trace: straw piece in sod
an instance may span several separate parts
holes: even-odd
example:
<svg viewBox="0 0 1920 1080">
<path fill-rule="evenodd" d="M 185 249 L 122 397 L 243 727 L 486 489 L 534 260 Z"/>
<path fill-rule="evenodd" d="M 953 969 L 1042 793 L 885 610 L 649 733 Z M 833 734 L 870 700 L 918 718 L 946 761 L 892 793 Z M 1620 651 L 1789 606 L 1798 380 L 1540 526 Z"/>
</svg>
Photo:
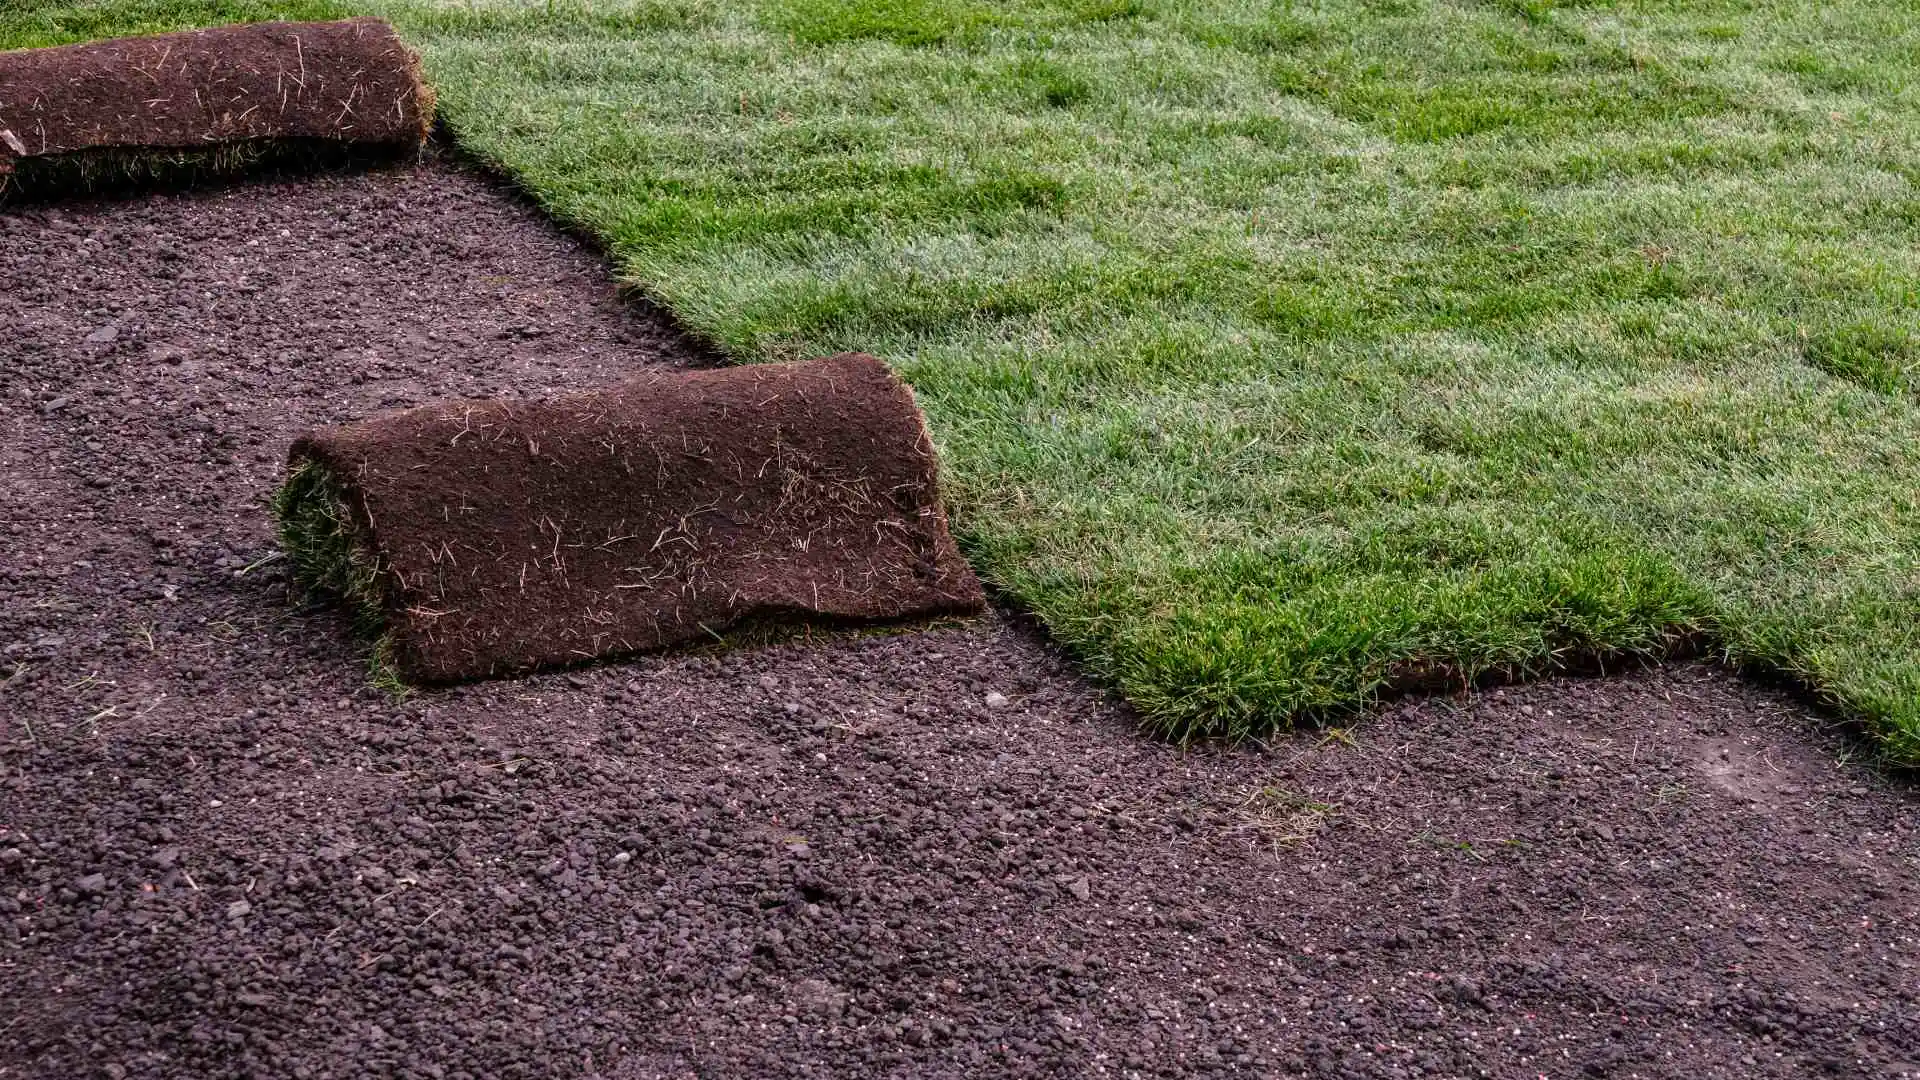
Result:
<svg viewBox="0 0 1920 1080">
<path fill-rule="evenodd" d="M 767 619 L 900 620 L 980 610 L 982 588 L 952 541 L 939 498 L 935 452 L 910 390 L 873 356 L 845 354 L 807 362 L 649 375 L 607 390 L 533 402 L 485 400 L 425 407 L 304 435 L 290 450 L 290 477 L 275 504 L 281 538 L 298 578 L 346 598 L 371 622 L 381 623 L 383 655 L 406 681 L 432 683 L 510 674 L 704 639 L 739 621 Z"/>
<path fill-rule="evenodd" d="M 83 180 L 99 172 L 137 172 L 200 156 L 212 163 L 254 161 L 272 147 L 403 149 L 420 145 L 432 120 L 434 100 L 420 73 L 419 59 L 383 20 L 362 18 L 325 23 L 262 23 L 51 48 L 0 52 L 0 180 L 29 181 L 46 173 Z"/>
</svg>

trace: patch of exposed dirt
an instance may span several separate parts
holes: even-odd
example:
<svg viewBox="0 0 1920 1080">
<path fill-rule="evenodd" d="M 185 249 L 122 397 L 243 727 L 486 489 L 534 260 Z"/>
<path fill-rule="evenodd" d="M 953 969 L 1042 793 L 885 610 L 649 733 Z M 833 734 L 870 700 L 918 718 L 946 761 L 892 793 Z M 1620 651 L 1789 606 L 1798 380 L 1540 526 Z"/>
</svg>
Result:
<svg viewBox="0 0 1920 1080">
<path fill-rule="evenodd" d="M 597 261 L 464 170 L 434 162 L 423 169 L 0 215 L 0 719 L 0 1077 L 617 1077 L 931 1076 L 1704 1077 L 1920 1076 L 1920 831 L 1912 792 L 1853 765 L 1795 704 L 1703 666 L 1400 703 L 1348 736 L 1310 735 L 1259 751 L 1183 753 L 1146 739 L 1041 643 L 1009 624 L 630 663 L 390 699 L 365 686 L 364 656 L 332 614 L 292 608 L 261 502 L 281 476 L 286 431 L 440 399 L 603 385 L 644 366 L 697 362 L 665 325 L 620 303 Z"/>
</svg>

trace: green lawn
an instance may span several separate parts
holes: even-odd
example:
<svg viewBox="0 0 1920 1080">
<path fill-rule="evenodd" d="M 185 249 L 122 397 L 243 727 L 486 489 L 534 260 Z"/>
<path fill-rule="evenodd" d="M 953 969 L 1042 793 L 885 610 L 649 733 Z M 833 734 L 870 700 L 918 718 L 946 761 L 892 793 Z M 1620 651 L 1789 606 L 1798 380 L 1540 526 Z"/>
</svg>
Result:
<svg viewBox="0 0 1920 1080">
<path fill-rule="evenodd" d="M 1908 0 L 1321 0 L 617 0 L 363 0 L 323 3 L 104 0 L 0 16 L 0 43 L 31 44 L 288 9 L 381 12 L 423 49 L 447 119 L 466 145 L 518 176 L 554 213 L 605 238 L 623 274 L 742 361 L 861 349 L 889 357 L 918 390 L 944 453 L 958 529 L 977 567 L 1170 737 L 1259 734 L 1303 716 L 1343 713 L 1414 675 L 1540 669 L 1591 650 L 1659 650 L 1682 634 L 1711 641 L 1732 660 L 1797 676 L 1878 736 L 1889 759 L 1920 764 L 1920 84 L 1920 6 Z"/>
</svg>

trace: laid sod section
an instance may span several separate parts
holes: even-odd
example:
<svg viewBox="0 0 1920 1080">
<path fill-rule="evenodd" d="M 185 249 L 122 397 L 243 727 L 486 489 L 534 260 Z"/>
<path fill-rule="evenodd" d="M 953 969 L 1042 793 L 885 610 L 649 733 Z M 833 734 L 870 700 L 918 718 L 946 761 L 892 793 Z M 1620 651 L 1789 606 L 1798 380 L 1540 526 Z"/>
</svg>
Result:
<svg viewBox="0 0 1920 1080">
<path fill-rule="evenodd" d="M 850 354 L 810 362 L 647 376 L 611 389 L 537 402 L 475 401 L 425 407 L 303 436 L 292 448 L 289 477 L 273 504 L 280 538 L 297 580 L 344 598 L 362 628 L 380 638 L 375 661 L 409 683 L 438 683 L 516 673 L 759 630 L 769 621 L 904 620 L 978 611 L 982 588 L 953 542 L 940 504 L 934 450 L 910 391 L 873 357 Z"/>
<path fill-rule="evenodd" d="M 236 24 L 270 21 L 333 21 L 359 14 L 337 0 L 78 0 L 74 2 L 51 2 L 0 6 L 0 49 L 43 48 L 91 42 L 111 38 L 148 35 Z"/>
<path fill-rule="evenodd" d="M 557 214 L 605 238 L 627 276 L 743 361 L 862 347 L 891 358 L 917 390 L 945 456 L 962 545 L 986 575 L 1172 737 L 1261 734 L 1298 717 L 1348 712 L 1406 679 L 1546 670 L 1576 653 L 1659 650 L 1704 635 L 1734 660 L 1795 675 L 1875 733 L 1892 760 L 1920 760 L 1920 413 L 1913 400 L 1920 271 L 1913 64 L 1920 20 L 1878 0 L 1557 4 L 1453 0 L 1056 0 L 928 4 L 760 0 L 756 3 L 430 4 L 378 0 L 424 53 L 463 143 L 508 168 Z"/>
<path fill-rule="evenodd" d="M 1920 449 L 1915 87 L 1919 24 L 1903 4 L 1769 0 L 1035 0 L 941 4 L 811 0 L 365 1 L 419 47 L 462 143 L 508 169 L 556 214 L 603 237 L 626 276 L 742 361 L 864 348 L 889 357 L 918 391 L 946 460 L 957 534 L 978 567 L 1171 737 L 1261 734 L 1303 716 L 1350 712 L 1404 680 L 1546 670 L 1575 652 L 1660 650 L 1678 637 L 1717 641 L 1730 659 L 1798 677 L 1879 737 L 1888 759 L 1920 764 Z M 44 36 L 111 16 L 199 18 L 217 4 L 74 4 L 41 16 L 0 17 L 0 35 Z"/>
<path fill-rule="evenodd" d="M 109 40 L 102 42 L 0 52 L 0 183 L 10 190 L 43 193 L 259 165 L 262 161 L 360 146 L 393 153 L 419 147 L 433 118 L 433 97 L 420 77 L 418 59 L 380 19 L 364 18 L 320 23 L 275 22 Z"/>
</svg>

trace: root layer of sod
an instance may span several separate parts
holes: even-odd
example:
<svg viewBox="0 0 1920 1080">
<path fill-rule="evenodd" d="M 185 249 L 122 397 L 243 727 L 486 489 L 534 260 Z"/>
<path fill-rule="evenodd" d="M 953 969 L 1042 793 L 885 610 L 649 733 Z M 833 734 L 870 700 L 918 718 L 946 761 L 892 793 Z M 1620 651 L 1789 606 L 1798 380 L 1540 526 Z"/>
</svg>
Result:
<svg viewBox="0 0 1920 1080">
<path fill-rule="evenodd" d="M 946 531 L 932 447 L 910 392 L 874 357 L 851 354 L 811 362 L 645 376 L 617 387 L 545 401 L 471 401 L 430 406 L 304 436 L 293 447 L 291 474 L 273 504 L 279 535 L 298 580 L 344 598 L 362 629 L 379 637 L 377 660 L 408 681 L 437 683 L 507 674 L 721 637 L 738 622 L 920 619 L 981 609 L 982 590 Z"/>
<path fill-rule="evenodd" d="M 420 145 L 433 118 L 433 96 L 420 77 L 418 57 L 379 19 L 363 18 L 319 23 L 275 22 L 0 52 L 0 197 L 15 189 L 40 194 L 158 179 L 173 183 L 209 170 L 224 172 L 355 146 L 395 151 Z"/>
<path fill-rule="evenodd" d="M 21 159 L 10 174 L 0 176 L 0 204 L 17 207 L 91 196 L 123 196 L 147 193 L 175 193 L 235 184 L 379 168 L 403 166 L 418 159 L 419 147 L 402 144 L 361 145 L 330 139 L 264 139 L 223 144 L 207 149 L 139 150 L 93 150 L 51 157 Z"/>
</svg>

